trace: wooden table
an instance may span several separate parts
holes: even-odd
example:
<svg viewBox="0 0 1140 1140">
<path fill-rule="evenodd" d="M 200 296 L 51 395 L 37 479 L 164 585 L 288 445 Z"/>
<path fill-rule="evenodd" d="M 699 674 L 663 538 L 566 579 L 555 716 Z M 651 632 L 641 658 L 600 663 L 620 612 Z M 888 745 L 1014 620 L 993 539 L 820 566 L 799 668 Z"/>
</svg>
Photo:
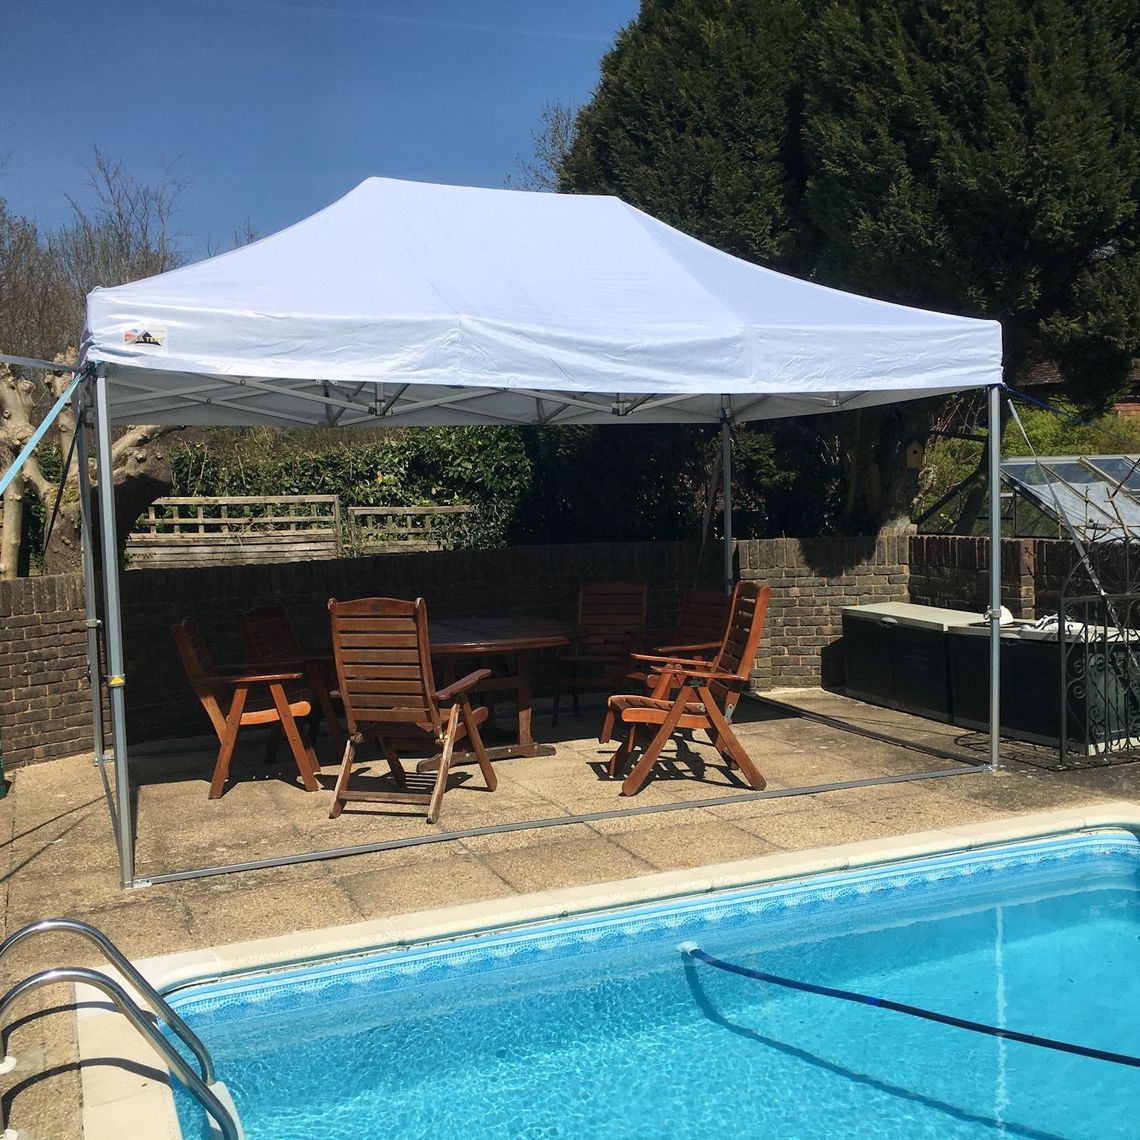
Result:
<svg viewBox="0 0 1140 1140">
<path fill-rule="evenodd" d="M 478 687 L 481 692 L 516 691 L 518 729 L 516 742 L 486 749 L 491 759 L 553 755 L 554 747 L 537 744 L 532 734 L 532 697 L 529 656 L 535 650 L 557 648 L 569 644 L 576 632 L 575 625 L 547 620 L 517 617 L 429 620 L 429 638 L 432 656 L 438 671 L 435 683 L 442 686 L 453 680 L 458 659 L 464 657 L 492 657 L 513 655 L 516 662 L 514 675 L 491 676 Z M 474 755 L 457 753 L 454 760 L 461 761 Z"/>
</svg>

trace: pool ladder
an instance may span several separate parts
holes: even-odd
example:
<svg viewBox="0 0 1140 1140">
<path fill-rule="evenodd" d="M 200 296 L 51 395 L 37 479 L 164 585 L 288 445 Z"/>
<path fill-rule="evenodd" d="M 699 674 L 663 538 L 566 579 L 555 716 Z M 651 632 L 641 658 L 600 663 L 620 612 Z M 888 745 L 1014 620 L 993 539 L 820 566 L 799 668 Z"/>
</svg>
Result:
<svg viewBox="0 0 1140 1140">
<path fill-rule="evenodd" d="M 150 1018 L 124 987 L 104 973 L 84 967 L 62 967 L 40 971 L 15 984 L 0 999 L 0 1036 L 10 1006 L 23 995 L 48 984 L 63 982 L 84 983 L 101 991 L 165 1060 L 169 1066 L 216 1124 L 223 1140 L 243 1140 L 243 1134 L 232 1099 L 224 1084 L 217 1079 L 212 1059 L 206 1047 L 199 1038 L 109 938 L 92 925 L 73 919 L 52 918 L 33 922 L 12 933 L 0 945 L 0 962 L 12 947 L 35 935 L 67 931 L 90 941 L 131 985 L 155 1016 Z M 157 1020 L 164 1022 L 195 1056 L 201 1071 L 201 1075 L 192 1068 L 158 1028 Z M 16 1058 L 6 1055 L 0 1065 L 0 1073 L 12 1072 L 16 1065 Z M 15 1140 L 17 1132 L 3 1127 L 4 1121 L 0 1117 L 0 1140 Z M 0 1037 L 6 1054 L 6 1035 Z"/>
</svg>

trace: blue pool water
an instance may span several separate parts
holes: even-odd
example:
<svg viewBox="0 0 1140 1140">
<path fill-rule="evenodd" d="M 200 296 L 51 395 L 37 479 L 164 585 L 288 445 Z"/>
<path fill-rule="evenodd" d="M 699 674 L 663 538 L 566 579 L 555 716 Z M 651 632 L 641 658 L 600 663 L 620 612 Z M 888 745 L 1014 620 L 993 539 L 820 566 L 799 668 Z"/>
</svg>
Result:
<svg viewBox="0 0 1140 1140">
<path fill-rule="evenodd" d="M 780 989 L 713 969 L 677 952 L 679 942 L 692 941 L 719 958 L 808 982 L 871 993 L 953 1015 L 1122 1053 L 1140 1055 L 1140 844 L 1130 834 L 1110 833 L 1001 848 L 656 906 L 188 989 L 173 1003 L 205 1040 L 238 1105 L 248 1140 L 358 1140 L 375 1137 L 699 1137 L 1100 1138 L 1139 1135 L 1140 1070 L 994 1039 L 872 1008 Z M 180 1094 L 179 1111 L 186 1137 L 204 1135 L 200 1110 Z"/>
</svg>

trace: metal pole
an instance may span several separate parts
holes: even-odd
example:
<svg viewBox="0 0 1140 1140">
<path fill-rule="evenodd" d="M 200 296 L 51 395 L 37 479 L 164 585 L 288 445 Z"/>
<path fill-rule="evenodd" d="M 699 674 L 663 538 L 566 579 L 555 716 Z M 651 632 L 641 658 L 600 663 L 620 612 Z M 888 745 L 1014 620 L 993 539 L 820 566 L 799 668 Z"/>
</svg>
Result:
<svg viewBox="0 0 1140 1140">
<path fill-rule="evenodd" d="M 102 764 L 104 748 L 98 631 L 99 627 L 94 545 L 90 512 L 91 504 L 91 490 L 85 418 L 87 386 L 76 391 L 73 403 L 77 436 L 76 452 L 78 472 L 82 569 L 86 615 L 86 634 L 89 680 L 91 688 L 93 747 L 96 763 Z"/>
<path fill-rule="evenodd" d="M 91 384 L 89 380 L 76 394 L 74 406 L 76 421 L 76 445 L 80 506 L 80 524 L 88 671 L 92 709 L 92 733 L 94 761 L 98 769 L 113 829 L 117 840 L 119 832 L 118 808 L 108 778 L 106 765 L 110 755 L 106 750 L 103 713 L 103 689 L 104 675 L 100 653 L 100 639 L 99 600 L 97 596 L 96 561 L 91 514 L 92 493 L 90 479 L 86 415 L 92 399 Z"/>
<path fill-rule="evenodd" d="M 989 432 L 990 566 L 990 597 L 989 606 L 990 634 L 990 767 L 997 770 L 1000 759 L 1000 622 L 1001 600 L 1001 532 L 1000 466 L 1001 439 L 1000 388 L 996 385 L 989 390 L 988 424 Z"/>
<path fill-rule="evenodd" d="M 731 412 L 726 403 L 720 409 L 721 426 L 724 551 L 724 592 L 731 595 L 734 583 L 733 550 L 732 478 L 731 465 L 731 441 L 730 436 Z"/>
<path fill-rule="evenodd" d="M 125 719 L 125 678 L 119 581 L 119 559 L 116 533 L 112 446 L 107 379 L 101 366 L 96 373 L 95 389 L 96 435 L 98 466 L 98 491 L 104 596 L 104 635 L 118 817 L 117 839 L 120 863 L 121 884 L 124 888 L 133 885 L 134 875 L 133 835 Z"/>
</svg>

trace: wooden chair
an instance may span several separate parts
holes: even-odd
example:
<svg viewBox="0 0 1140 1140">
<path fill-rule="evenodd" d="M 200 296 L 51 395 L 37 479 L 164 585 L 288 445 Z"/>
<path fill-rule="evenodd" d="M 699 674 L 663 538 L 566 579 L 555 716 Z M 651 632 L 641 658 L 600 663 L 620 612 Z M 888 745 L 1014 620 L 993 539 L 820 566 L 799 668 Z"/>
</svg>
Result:
<svg viewBox="0 0 1140 1140">
<path fill-rule="evenodd" d="M 658 729 L 623 784 L 621 795 L 636 795 L 649 776 L 665 744 L 678 729 L 702 729 L 729 766 L 737 765 L 754 789 L 763 789 L 766 782 L 728 725 L 741 692 L 746 688 L 761 636 L 771 590 L 754 582 L 738 582 L 732 594 L 727 628 L 719 651 L 711 661 L 672 659 L 667 656 L 634 654 L 634 660 L 651 667 L 656 679 L 651 696 L 618 694 L 610 697 L 600 742 L 609 742 L 617 719 L 629 728 L 626 739 L 610 759 L 609 774 L 615 779 L 636 748 L 641 726 L 655 725 Z"/>
<path fill-rule="evenodd" d="M 433 824 L 438 819 L 456 741 L 467 735 L 489 790 L 494 790 L 498 781 L 477 728 L 487 715 L 486 708 L 472 709 L 469 692 L 490 674 L 490 669 L 476 670 L 443 689 L 435 690 L 428 637 L 426 603 L 419 597 L 415 602 L 384 597 L 342 602 L 332 599 L 328 602 L 338 685 L 347 718 L 348 738 L 329 816 L 335 819 L 349 801 L 426 805 L 426 821 Z M 368 735 L 379 742 L 397 790 L 354 791 L 348 787 L 356 751 Z M 412 791 L 398 753 L 426 748 L 438 754 L 417 770 L 438 765 L 431 791 Z"/>
<path fill-rule="evenodd" d="M 215 667 L 195 621 L 187 619 L 172 626 L 171 631 L 190 683 L 207 714 L 218 737 L 220 746 L 208 798 L 217 799 L 222 795 L 239 732 L 243 727 L 265 725 L 273 729 L 269 752 L 272 757 L 279 735 L 283 732 L 288 742 L 304 787 L 310 791 L 318 790 L 315 776 L 317 762 L 310 745 L 304 740 L 296 722 L 312 713 L 311 701 L 297 690 L 304 677 L 300 670 L 249 667 L 221 670 Z"/>
<path fill-rule="evenodd" d="M 578 692 L 582 689 L 602 689 L 612 692 L 616 682 L 629 668 L 631 650 L 643 647 L 646 624 L 647 587 L 644 583 L 602 582 L 581 585 L 577 621 L 579 636 L 572 647 L 556 660 L 552 724 L 558 724 L 562 688 L 570 689 L 575 715 L 580 715 Z"/>
<path fill-rule="evenodd" d="M 730 595 L 721 591 L 691 590 L 683 595 L 677 622 L 672 634 L 656 643 L 651 641 L 647 651 L 650 655 L 705 660 L 711 659 L 720 649 L 724 638 L 729 612 Z M 650 677 L 648 668 L 633 668 L 618 679 L 623 691 L 648 685 Z"/>
<path fill-rule="evenodd" d="M 336 748 L 342 752 L 345 745 L 345 737 L 328 681 L 335 672 L 331 656 L 307 653 L 301 648 L 286 609 L 279 604 L 268 604 L 238 613 L 239 626 L 243 647 L 251 660 L 296 669 L 302 672 L 309 692 L 316 703 L 320 718 L 325 721 Z"/>
</svg>

